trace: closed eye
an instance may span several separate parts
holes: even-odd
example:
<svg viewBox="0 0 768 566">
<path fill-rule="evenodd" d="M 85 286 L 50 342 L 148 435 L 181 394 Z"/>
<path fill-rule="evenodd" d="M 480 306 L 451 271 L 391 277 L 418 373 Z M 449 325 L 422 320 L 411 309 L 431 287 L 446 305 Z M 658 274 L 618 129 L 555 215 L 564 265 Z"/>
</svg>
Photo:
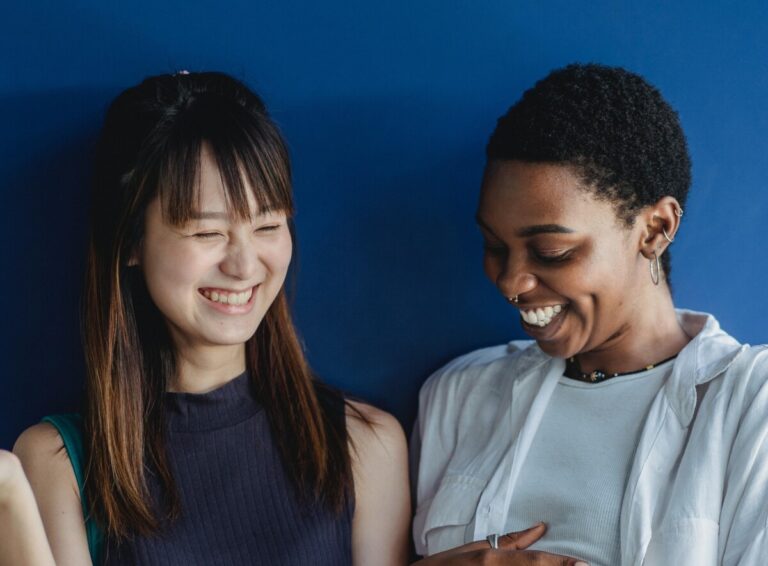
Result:
<svg viewBox="0 0 768 566">
<path fill-rule="evenodd" d="M 553 253 L 533 252 L 534 257 L 541 263 L 556 263 L 563 262 L 569 259 L 572 254 L 572 250 L 568 250 L 564 252 Z"/>
<path fill-rule="evenodd" d="M 257 232 L 272 232 L 278 230 L 281 226 L 281 224 L 272 224 L 268 225 L 262 226 L 256 229 Z"/>
<path fill-rule="evenodd" d="M 215 237 L 221 235 L 220 233 L 216 232 L 202 232 L 200 233 L 196 233 L 195 232 L 194 237 L 200 239 L 210 239 Z"/>
</svg>

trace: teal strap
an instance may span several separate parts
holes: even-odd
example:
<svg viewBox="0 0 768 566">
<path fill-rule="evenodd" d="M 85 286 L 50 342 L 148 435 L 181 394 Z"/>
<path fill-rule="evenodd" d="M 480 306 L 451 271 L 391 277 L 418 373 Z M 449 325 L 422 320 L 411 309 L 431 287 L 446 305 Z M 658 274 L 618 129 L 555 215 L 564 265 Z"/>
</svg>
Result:
<svg viewBox="0 0 768 566">
<path fill-rule="evenodd" d="M 89 550 L 93 564 L 100 564 L 104 539 L 103 533 L 97 524 L 90 515 L 84 489 L 84 463 L 85 455 L 83 439 L 83 423 L 80 414 L 60 414 L 43 417 L 42 422 L 48 422 L 56 428 L 62 439 L 75 474 L 79 490 L 85 524 Z"/>
</svg>

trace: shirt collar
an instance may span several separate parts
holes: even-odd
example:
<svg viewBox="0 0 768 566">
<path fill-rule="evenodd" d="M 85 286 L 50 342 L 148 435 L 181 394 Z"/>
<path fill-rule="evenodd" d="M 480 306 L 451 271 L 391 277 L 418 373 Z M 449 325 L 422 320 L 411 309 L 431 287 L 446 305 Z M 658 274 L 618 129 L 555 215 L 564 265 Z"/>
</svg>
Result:
<svg viewBox="0 0 768 566">
<path fill-rule="evenodd" d="M 693 417 L 697 402 L 696 386 L 709 382 L 727 369 L 745 347 L 721 329 L 715 317 L 709 314 L 686 310 L 678 309 L 677 316 L 682 328 L 692 339 L 679 353 L 673 367 L 672 373 L 665 386 L 665 393 L 680 423 L 685 427 L 689 426 Z"/>
</svg>

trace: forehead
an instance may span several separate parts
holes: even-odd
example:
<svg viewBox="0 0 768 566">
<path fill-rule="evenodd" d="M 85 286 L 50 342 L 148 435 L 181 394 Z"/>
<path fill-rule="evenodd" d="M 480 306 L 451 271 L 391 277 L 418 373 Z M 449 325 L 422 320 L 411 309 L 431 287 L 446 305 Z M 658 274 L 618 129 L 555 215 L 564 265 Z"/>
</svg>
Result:
<svg viewBox="0 0 768 566">
<path fill-rule="evenodd" d="M 199 215 L 215 213 L 217 217 L 222 216 L 244 219 L 251 218 L 268 211 L 260 209 L 252 187 L 246 175 L 241 175 L 240 180 L 243 186 L 243 194 L 246 201 L 247 210 L 233 204 L 231 195 L 232 189 L 228 189 L 216 160 L 207 144 L 203 144 L 201 149 L 194 179 L 182 202 L 176 201 L 177 206 L 179 205 L 187 211 L 191 220 L 199 219 Z M 168 207 L 175 206 L 171 201 L 164 201 L 164 216 L 170 216 Z"/>
<path fill-rule="evenodd" d="M 216 161 L 209 148 L 204 144 L 201 151 L 200 157 L 197 187 L 198 209 L 203 210 L 215 208 L 219 211 L 227 210 L 227 196 L 226 189 L 219 169 L 217 165 Z M 248 187 L 249 204 L 253 209 L 254 201 L 250 187 Z"/>
<path fill-rule="evenodd" d="M 579 177 L 569 166 L 549 163 L 531 163 L 516 161 L 491 161 L 486 168 L 481 192 L 478 215 L 483 222 L 491 227 L 512 226 L 516 228 L 540 224 L 560 224 L 580 231 L 594 224 L 615 220 L 613 207 L 609 202 L 597 199 L 586 189 Z"/>
</svg>

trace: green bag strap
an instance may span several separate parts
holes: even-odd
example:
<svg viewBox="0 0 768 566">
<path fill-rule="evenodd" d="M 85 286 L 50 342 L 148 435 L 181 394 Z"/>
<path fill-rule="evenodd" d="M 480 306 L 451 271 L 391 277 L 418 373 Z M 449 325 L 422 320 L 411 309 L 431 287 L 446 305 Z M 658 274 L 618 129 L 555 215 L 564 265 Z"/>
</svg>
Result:
<svg viewBox="0 0 768 566">
<path fill-rule="evenodd" d="M 85 455 L 83 439 L 83 426 L 82 417 L 78 414 L 60 414 L 43 417 L 42 422 L 48 422 L 56 428 L 62 439 L 70 461 L 78 484 L 90 555 L 94 565 L 100 564 L 104 540 L 104 536 L 102 531 L 90 515 L 84 489 L 84 463 Z"/>
</svg>

